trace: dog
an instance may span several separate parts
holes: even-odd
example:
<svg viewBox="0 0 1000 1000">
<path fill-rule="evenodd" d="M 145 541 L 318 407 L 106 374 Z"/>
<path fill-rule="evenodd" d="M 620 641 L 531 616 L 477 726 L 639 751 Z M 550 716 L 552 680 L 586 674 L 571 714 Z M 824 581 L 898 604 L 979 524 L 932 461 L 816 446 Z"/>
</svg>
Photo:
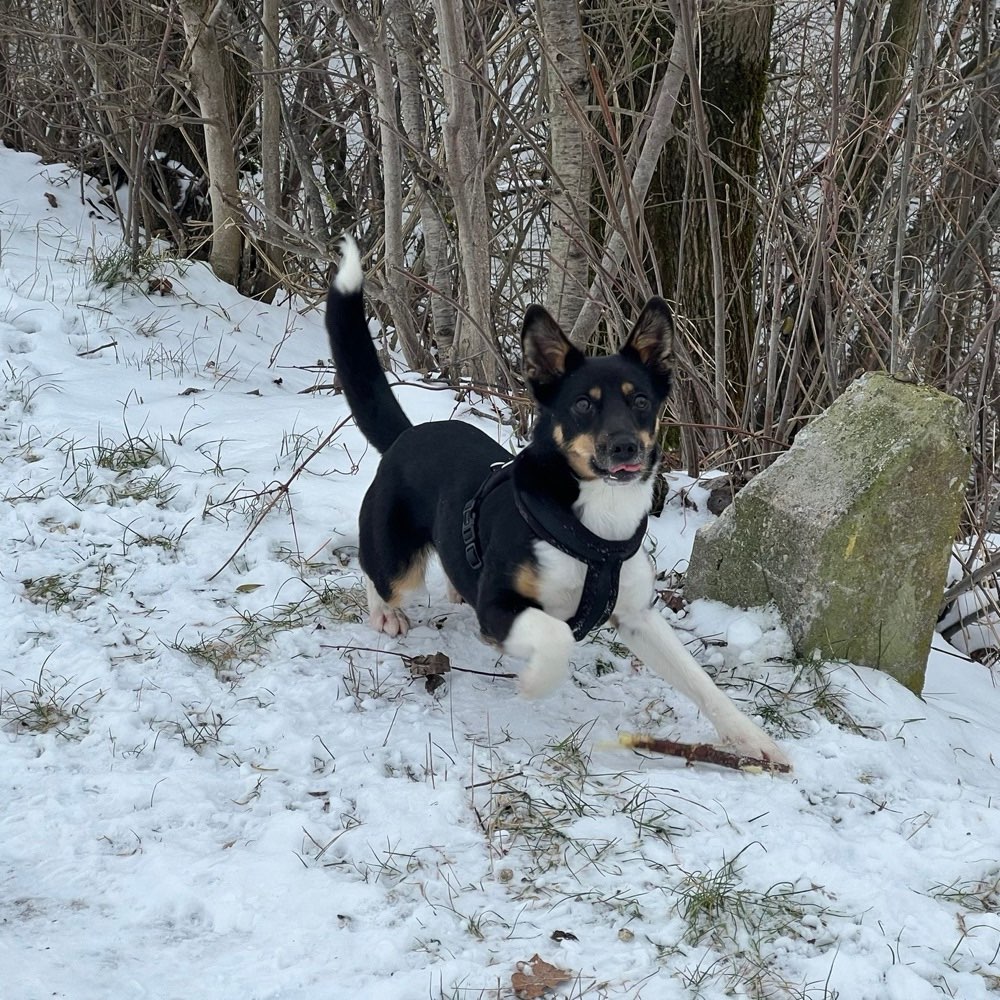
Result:
<svg viewBox="0 0 1000 1000">
<path fill-rule="evenodd" d="M 784 765 L 789 762 L 777 745 L 721 692 L 652 605 L 654 570 L 641 546 L 659 460 L 655 428 L 670 389 L 673 320 L 663 299 L 649 299 L 619 353 L 588 358 L 568 340 L 556 322 L 540 305 L 528 308 L 522 328 L 523 370 L 537 409 L 531 441 L 515 458 L 482 431 L 457 419 L 412 425 L 392 393 L 371 338 L 365 311 L 361 257 L 355 241 L 345 238 L 341 263 L 328 294 L 326 320 L 335 366 L 357 427 L 382 457 L 359 514 L 359 560 L 365 576 L 371 626 L 391 636 L 405 634 L 410 624 L 401 607 L 408 593 L 422 584 L 427 558 L 436 552 L 450 585 L 449 592 L 474 607 L 483 637 L 527 663 L 519 676 L 520 693 L 532 699 L 546 694 L 567 678 L 573 644 L 586 632 L 610 619 L 624 644 L 640 659 L 695 703 L 713 724 L 722 743 L 739 755 Z"/>
</svg>

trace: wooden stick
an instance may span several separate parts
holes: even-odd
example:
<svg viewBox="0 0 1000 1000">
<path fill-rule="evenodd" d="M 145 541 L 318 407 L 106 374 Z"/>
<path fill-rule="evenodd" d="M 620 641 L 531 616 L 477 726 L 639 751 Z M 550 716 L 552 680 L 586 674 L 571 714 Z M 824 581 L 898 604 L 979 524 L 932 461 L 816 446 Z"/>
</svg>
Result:
<svg viewBox="0 0 1000 1000">
<path fill-rule="evenodd" d="M 697 743 L 683 743 L 644 734 L 621 732 L 618 736 L 618 744 L 629 749 L 645 750 L 684 758 L 689 766 L 698 761 L 755 773 L 766 771 L 786 773 L 791 772 L 791 767 L 784 763 L 751 757 L 723 750 L 711 744 Z"/>
</svg>

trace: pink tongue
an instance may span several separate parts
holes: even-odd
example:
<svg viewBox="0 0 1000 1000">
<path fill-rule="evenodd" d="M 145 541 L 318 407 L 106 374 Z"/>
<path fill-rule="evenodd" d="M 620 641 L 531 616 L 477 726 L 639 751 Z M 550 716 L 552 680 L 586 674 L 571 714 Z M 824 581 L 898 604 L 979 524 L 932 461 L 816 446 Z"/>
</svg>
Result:
<svg viewBox="0 0 1000 1000">
<path fill-rule="evenodd" d="M 623 464 L 612 466 L 610 470 L 612 474 L 624 471 L 629 472 L 635 472 L 640 471 L 642 467 L 640 463 L 634 463 L 632 464 Z"/>
</svg>

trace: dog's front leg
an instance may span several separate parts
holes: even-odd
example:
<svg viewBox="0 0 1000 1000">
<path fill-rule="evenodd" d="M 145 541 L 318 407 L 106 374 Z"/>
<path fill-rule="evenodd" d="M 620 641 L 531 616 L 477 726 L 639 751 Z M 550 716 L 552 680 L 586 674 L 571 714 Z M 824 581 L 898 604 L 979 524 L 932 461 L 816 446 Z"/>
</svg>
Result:
<svg viewBox="0 0 1000 1000">
<path fill-rule="evenodd" d="M 512 615 L 504 615 L 509 626 L 502 641 L 503 650 L 507 654 L 526 660 L 527 664 L 519 676 L 519 690 L 523 697 L 536 698 L 546 695 L 568 677 L 570 655 L 575 639 L 568 625 L 536 607 L 527 606 Z M 500 629 L 493 634 L 502 634 Z"/>
<path fill-rule="evenodd" d="M 771 738 L 741 712 L 717 686 L 692 656 L 667 622 L 650 607 L 626 612 L 618 610 L 616 615 L 619 636 L 635 655 L 694 703 L 709 718 L 723 742 L 740 754 L 787 765 L 788 759 Z"/>
</svg>

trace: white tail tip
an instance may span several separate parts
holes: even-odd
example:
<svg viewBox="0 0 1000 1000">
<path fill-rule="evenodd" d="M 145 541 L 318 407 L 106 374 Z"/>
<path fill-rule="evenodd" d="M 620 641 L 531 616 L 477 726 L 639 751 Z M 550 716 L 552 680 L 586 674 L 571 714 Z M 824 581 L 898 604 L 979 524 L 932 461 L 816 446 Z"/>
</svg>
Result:
<svg viewBox="0 0 1000 1000">
<path fill-rule="evenodd" d="M 341 242 L 341 263 L 333 283 L 336 290 L 342 294 L 349 295 L 360 291 L 363 281 L 363 274 L 360 251 L 353 237 L 345 234 Z"/>
</svg>

